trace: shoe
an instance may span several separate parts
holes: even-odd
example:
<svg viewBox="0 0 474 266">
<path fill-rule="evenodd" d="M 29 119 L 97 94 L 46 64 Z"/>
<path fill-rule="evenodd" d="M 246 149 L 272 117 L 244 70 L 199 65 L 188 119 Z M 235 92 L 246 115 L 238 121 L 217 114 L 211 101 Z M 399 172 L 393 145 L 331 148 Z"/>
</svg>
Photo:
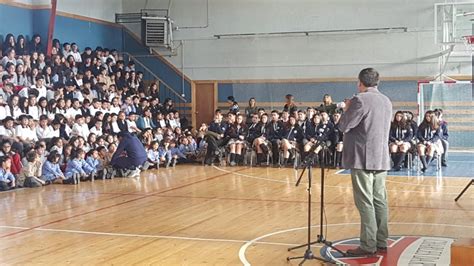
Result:
<svg viewBox="0 0 474 266">
<path fill-rule="evenodd" d="M 441 167 L 447 167 L 448 166 L 446 161 L 442 161 L 441 165 L 443 166 Z"/>
<path fill-rule="evenodd" d="M 376 252 L 367 251 L 362 249 L 359 247 L 355 249 L 350 249 L 346 252 L 348 256 L 358 257 L 359 256 L 371 256 L 375 254 Z"/>
<path fill-rule="evenodd" d="M 231 161 L 230 164 L 230 166 L 236 166 L 236 162 L 235 161 Z"/>
<path fill-rule="evenodd" d="M 393 172 L 394 171 L 396 172 L 401 171 L 401 166 L 396 166 L 393 168 Z"/>
<path fill-rule="evenodd" d="M 387 253 L 388 249 L 387 247 L 377 247 L 377 253 Z"/>
<path fill-rule="evenodd" d="M 141 177 L 140 176 L 140 174 L 141 170 L 137 168 L 134 170 L 132 170 L 131 174 L 130 172 L 130 177 L 137 178 Z"/>
</svg>

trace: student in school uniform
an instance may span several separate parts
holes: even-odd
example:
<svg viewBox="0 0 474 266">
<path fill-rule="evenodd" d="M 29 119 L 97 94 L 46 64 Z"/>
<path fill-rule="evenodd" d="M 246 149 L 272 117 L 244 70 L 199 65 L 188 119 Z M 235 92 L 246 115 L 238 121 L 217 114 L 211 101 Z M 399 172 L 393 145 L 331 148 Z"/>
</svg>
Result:
<svg viewBox="0 0 474 266">
<path fill-rule="evenodd" d="M 1 156 L 3 157 L 0 157 L 0 191 L 4 191 L 12 189 L 16 187 L 16 179 L 14 176 L 10 171 L 11 165 L 11 161 L 10 157 L 5 156 Z"/>
<path fill-rule="evenodd" d="M 443 167 L 447 167 L 447 154 L 449 147 L 449 143 L 448 139 L 449 139 L 448 127 L 448 123 L 444 120 L 443 111 L 443 110 L 439 108 L 434 110 L 436 115 L 438 118 L 440 124 L 441 130 L 441 141 L 443 148 L 443 152 L 441 156 L 441 164 Z"/>
<path fill-rule="evenodd" d="M 336 112 L 333 116 L 333 121 L 334 125 L 332 137 L 331 136 L 332 142 L 332 146 L 331 150 L 332 150 L 336 153 L 334 165 L 336 168 L 341 167 L 342 156 L 343 146 L 343 131 L 339 129 L 339 122 L 341 117 L 341 113 L 336 111 Z"/>
<path fill-rule="evenodd" d="M 426 171 L 435 153 L 441 154 L 444 152 L 443 147 L 441 141 L 441 128 L 438 119 L 433 111 L 427 111 L 424 118 L 423 122 L 419 125 L 417 137 L 419 142 L 418 145 L 418 151 L 420 159 L 423 165 L 421 171 L 424 172 Z"/>
<path fill-rule="evenodd" d="M 61 157 L 60 153 L 56 151 L 52 151 L 48 156 L 46 161 L 43 165 L 42 170 L 42 178 L 45 182 L 46 185 L 51 184 L 62 184 L 63 182 L 66 178 L 63 172 L 61 171 L 59 162 Z"/>
<path fill-rule="evenodd" d="M 400 111 L 395 113 L 394 119 L 391 125 L 389 137 L 389 143 L 391 155 L 393 163 L 393 167 L 394 171 L 401 171 L 401 164 L 411 146 L 411 140 L 413 137 L 413 132 L 411 127 L 406 121 L 404 113 Z"/>
<path fill-rule="evenodd" d="M 147 169 L 159 168 L 160 162 L 160 158 L 159 143 L 156 141 L 152 141 L 147 151 Z"/>
<path fill-rule="evenodd" d="M 4 156 L 12 158 L 11 159 L 11 161 L 10 166 L 11 164 L 10 171 L 11 173 L 16 176 L 20 173 L 23 166 L 21 159 L 20 153 L 16 151 L 14 151 L 12 143 L 10 140 L 4 140 L 1 145 L 0 156 Z"/>
<path fill-rule="evenodd" d="M 84 171 L 84 167 L 85 161 L 84 162 L 85 153 L 83 150 L 75 149 L 71 152 L 71 157 L 67 163 L 66 169 L 65 172 L 66 179 L 63 183 L 74 184 L 79 184 L 81 180 L 83 180 L 87 177 L 87 173 Z"/>
<path fill-rule="evenodd" d="M 303 130 L 297 125 L 296 117 L 290 115 L 288 122 L 283 131 L 282 136 L 282 140 L 281 145 L 283 152 L 283 157 L 282 166 L 286 166 L 288 164 L 288 160 L 295 157 L 296 148 L 302 143 L 304 137 Z"/>
<path fill-rule="evenodd" d="M 254 115 L 252 118 L 252 125 L 257 121 L 259 122 L 253 128 L 251 124 L 249 131 L 249 137 L 248 135 L 249 140 L 254 139 L 253 144 L 256 150 L 257 156 L 257 164 L 259 165 L 266 162 L 266 159 L 270 150 L 269 145 L 272 145 L 268 139 L 268 114 L 264 113 L 260 117 L 260 122 L 258 119 L 258 115 Z"/>
<path fill-rule="evenodd" d="M 267 126 L 267 131 L 268 133 L 267 137 L 270 142 L 271 142 L 272 154 L 272 162 L 274 167 L 278 167 L 278 156 L 281 144 L 283 129 L 284 131 L 284 126 L 283 122 L 279 119 L 279 115 L 278 111 L 274 110 L 271 113 L 271 120 L 269 124 Z"/>
<path fill-rule="evenodd" d="M 46 184 L 41 178 L 42 174 L 42 162 L 40 157 L 36 151 L 32 150 L 26 154 L 26 163 L 23 167 L 22 170 L 17 179 L 17 187 L 40 187 Z"/>
<path fill-rule="evenodd" d="M 235 114 L 231 113 L 228 114 L 228 122 L 223 122 L 223 116 L 220 112 L 216 112 L 213 121 L 209 125 L 208 129 L 205 136 L 205 140 L 208 145 L 205 160 L 205 165 L 211 165 L 215 160 L 219 158 L 220 153 L 219 148 L 224 146 L 228 140 L 225 134 L 227 132 L 229 125 L 233 123 L 232 119 L 235 119 Z"/>
<path fill-rule="evenodd" d="M 230 166 L 234 166 L 238 164 L 243 164 L 243 155 L 242 153 L 245 146 L 245 138 L 247 129 L 245 123 L 243 115 L 239 114 L 236 118 L 235 124 L 230 125 L 229 129 L 229 133 L 228 135 L 230 139 L 227 144 L 230 149 Z"/>
<path fill-rule="evenodd" d="M 100 164 L 99 155 L 97 150 L 96 149 L 92 149 L 87 152 L 87 157 L 85 161 L 86 163 L 84 166 L 85 173 L 91 176 L 91 180 L 95 180 L 94 179 L 97 175 L 98 171 L 103 168 Z M 101 179 L 103 179 L 103 176 L 101 176 Z"/>
</svg>

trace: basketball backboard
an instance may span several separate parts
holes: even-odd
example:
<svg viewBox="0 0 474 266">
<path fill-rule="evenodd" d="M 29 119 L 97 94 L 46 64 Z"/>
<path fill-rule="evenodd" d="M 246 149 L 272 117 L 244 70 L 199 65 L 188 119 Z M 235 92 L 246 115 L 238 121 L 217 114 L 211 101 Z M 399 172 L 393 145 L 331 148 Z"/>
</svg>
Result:
<svg viewBox="0 0 474 266">
<path fill-rule="evenodd" d="M 465 40 L 464 36 L 474 35 L 473 31 L 474 19 L 474 2 L 458 2 L 456 3 L 438 3 L 434 5 L 435 13 L 434 20 L 435 26 L 434 24 L 435 43 L 443 45 L 458 44 L 463 44 Z"/>
</svg>

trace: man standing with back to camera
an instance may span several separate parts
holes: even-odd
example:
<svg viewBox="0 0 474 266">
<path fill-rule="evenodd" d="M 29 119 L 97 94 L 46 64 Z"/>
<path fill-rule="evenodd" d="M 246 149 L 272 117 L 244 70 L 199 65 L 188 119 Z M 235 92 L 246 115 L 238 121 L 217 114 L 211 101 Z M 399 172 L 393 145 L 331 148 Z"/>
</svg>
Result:
<svg viewBox="0 0 474 266">
<path fill-rule="evenodd" d="M 388 146 L 389 132 L 392 113 L 392 105 L 390 100 L 377 89 L 379 82 L 379 74 L 374 68 L 366 68 L 359 73 L 357 86 L 359 93 L 351 99 L 345 101 L 345 112 L 339 121 L 339 127 L 344 133 L 344 145 L 342 165 L 345 169 L 351 169 L 352 184 L 355 204 L 359 211 L 361 219 L 360 247 L 346 251 L 351 256 L 364 256 L 387 251 L 388 225 L 388 207 L 385 183 L 387 172 L 391 167 Z"/>
</svg>

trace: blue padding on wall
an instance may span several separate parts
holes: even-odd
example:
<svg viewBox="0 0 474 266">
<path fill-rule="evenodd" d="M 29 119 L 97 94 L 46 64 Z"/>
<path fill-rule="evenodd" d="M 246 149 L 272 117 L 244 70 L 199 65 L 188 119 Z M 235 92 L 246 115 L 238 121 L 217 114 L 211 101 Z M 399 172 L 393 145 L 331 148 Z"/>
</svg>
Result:
<svg viewBox="0 0 474 266">
<path fill-rule="evenodd" d="M 33 15 L 32 17 L 33 10 L 16 7 L 0 4 L 0 41 L 3 43 L 5 36 L 9 33 L 15 34 L 15 39 L 19 34 L 26 35 L 27 39 L 31 39 L 33 31 Z"/>
<path fill-rule="evenodd" d="M 62 42 L 67 41 L 71 42 L 72 41 L 76 42 L 82 50 L 87 46 L 89 46 L 93 49 L 98 46 L 106 47 L 112 49 L 123 50 L 122 32 L 122 28 L 103 24 L 74 19 L 66 17 L 58 16 L 56 19 L 56 24 L 55 37 L 61 40 Z"/>
<path fill-rule="evenodd" d="M 137 56 L 137 59 L 151 70 L 179 94 L 183 93 L 183 88 L 182 77 L 173 69 L 164 62 L 159 58 L 155 56 L 150 55 L 148 49 L 131 36 L 128 32 L 124 31 L 124 50 L 132 55 Z M 191 83 L 184 79 L 184 92 L 187 102 L 191 102 Z"/>
<path fill-rule="evenodd" d="M 62 42 L 77 42 L 81 51 L 87 46 L 94 48 L 98 46 L 122 50 L 122 29 L 118 27 L 71 18 L 57 15 L 56 19 L 54 37 Z M 15 39 L 19 34 L 26 35 L 28 40 L 31 40 L 32 35 L 38 33 L 42 38 L 43 46 L 46 47 L 46 40 L 48 29 L 50 14 L 50 10 L 44 9 L 35 10 L 0 4 L 0 33 L 1 41 L 3 41 L 6 34 L 9 33 L 15 34 Z"/>
<path fill-rule="evenodd" d="M 284 98 L 286 94 L 290 94 L 294 95 L 297 102 L 320 102 L 325 94 L 330 94 L 334 101 L 340 101 L 346 98 L 350 98 L 357 91 L 356 82 L 322 82 L 320 83 L 314 82 L 312 83 L 245 83 L 234 84 L 222 83 L 218 85 L 218 102 L 225 102 L 228 95 L 233 95 L 239 103 L 246 103 L 250 97 L 255 97 L 257 101 L 266 102 L 284 102 Z M 393 101 L 417 102 L 417 81 L 383 81 L 378 88 Z"/>
</svg>

